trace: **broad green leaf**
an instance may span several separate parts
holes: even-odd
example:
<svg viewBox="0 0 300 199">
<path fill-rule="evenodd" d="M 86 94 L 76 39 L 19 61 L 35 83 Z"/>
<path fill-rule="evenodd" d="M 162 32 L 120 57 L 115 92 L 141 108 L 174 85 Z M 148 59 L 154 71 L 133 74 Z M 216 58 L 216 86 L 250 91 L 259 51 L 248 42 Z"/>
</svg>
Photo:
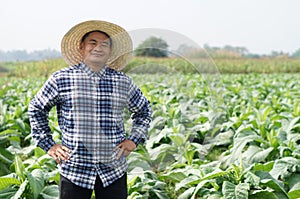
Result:
<svg viewBox="0 0 300 199">
<path fill-rule="evenodd" d="M 244 174 L 244 179 L 245 177 L 244 182 L 245 182 L 250 184 L 250 186 L 254 186 L 258 187 L 260 183 L 260 178 L 253 173 L 249 171 Z"/>
<path fill-rule="evenodd" d="M 127 199 L 147 199 L 147 196 L 145 195 L 143 195 L 138 192 L 134 192 L 130 194 Z"/>
<path fill-rule="evenodd" d="M 0 147 L 0 162 L 2 162 L 6 164 L 11 164 L 13 161 L 12 162 L 13 158 L 13 154 L 11 152 L 4 148 Z"/>
<path fill-rule="evenodd" d="M 130 192 L 128 193 L 133 192 L 139 192 L 143 189 L 144 185 L 144 183 L 143 182 L 140 182 L 136 183 L 132 186 L 130 186 Z"/>
<path fill-rule="evenodd" d="M 30 186 L 30 188 L 34 196 L 34 199 L 37 199 L 42 190 L 44 186 L 44 174 L 41 169 L 36 169 L 31 172 L 27 172 L 27 176 Z"/>
<path fill-rule="evenodd" d="M 43 165 L 46 164 L 50 165 L 52 162 L 53 158 L 50 158 L 52 157 L 47 154 L 45 154 L 40 157 L 38 159 L 39 164 Z M 56 168 L 56 164 L 53 164 L 54 168 Z"/>
<path fill-rule="evenodd" d="M 52 183 L 52 181 L 56 183 L 57 184 L 59 184 L 60 178 L 60 174 L 58 170 L 57 169 L 55 170 L 47 173 L 47 175 L 43 178 L 48 179 L 49 182 Z"/>
<path fill-rule="evenodd" d="M 296 199 L 300 198 L 300 182 L 297 182 L 299 183 L 294 184 L 288 193 L 288 195 L 290 198 L 291 199 Z M 298 180 L 299 181 L 299 177 Z"/>
<path fill-rule="evenodd" d="M 44 187 L 41 193 L 39 194 L 45 199 L 53 199 L 58 198 L 59 194 L 59 190 L 58 185 L 51 185 Z"/>
<path fill-rule="evenodd" d="M 182 188 L 187 188 L 185 187 L 193 186 L 200 183 L 201 182 L 213 179 L 220 177 L 226 176 L 228 172 L 224 171 L 217 170 L 202 177 L 193 175 L 189 176 L 181 181 L 175 185 L 175 191 L 177 191 Z"/>
<path fill-rule="evenodd" d="M 15 195 L 18 190 L 18 187 L 14 186 L 15 187 L 9 187 L 5 189 L 0 189 L 0 198 L 3 199 L 12 199 L 14 195 Z"/>
<path fill-rule="evenodd" d="M 132 187 L 141 181 L 141 178 L 139 176 L 135 175 L 130 175 L 130 173 L 128 174 L 127 183 L 129 186 L 129 187 L 133 188 Z"/>
<path fill-rule="evenodd" d="M 153 190 L 153 192 L 156 196 L 158 199 L 169 199 L 169 197 L 167 195 L 165 190 Z"/>
<path fill-rule="evenodd" d="M 159 129 L 163 129 L 164 126 L 166 121 L 166 118 L 161 116 L 157 116 L 159 117 L 155 117 L 151 123 L 149 130 L 149 132 L 150 132 L 152 128 Z"/>
<path fill-rule="evenodd" d="M 260 122 L 266 121 L 269 115 L 273 110 L 272 107 L 266 107 L 266 108 L 260 111 L 259 111 L 257 115 L 259 120 L 260 120 Z"/>
<path fill-rule="evenodd" d="M 21 196 L 24 192 L 28 183 L 28 180 L 25 180 L 20 186 L 18 190 L 15 194 L 11 199 L 18 199 L 23 198 Z"/>
<path fill-rule="evenodd" d="M 178 196 L 178 199 L 190 199 L 192 194 L 193 194 L 193 193 L 195 189 L 195 187 L 192 187 L 188 189 L 183 192 L 183 193 Z"/>
<path fill-rule="evenodd" d="M 1 132 L 0 133 L 0 140 L 6 138 L 8 138 L 10 136 L 20 136 L 21 134 L 21 133 L 16 131 L 16 130 L 11 129 L 7 129 Z"/>
<path fill-rule="evenodd" d="M 300 180 L 300 174 L 293 174 L 293 175 L 289 177 L 286 181 L 288 186 L 290 190 L 293 189 L 294 186 L 300 182 L 299 178 Z"/>
<path fill-rule="evenodd" d="M 300 174 L 294 174 L 288 178 L 287 181 L 289 189 L 288 196 L 292 199 L 300 198 L 300 183 L 299 178 L 300 180 Z"/>
<path fill-rule="evenodd" d="M 264 190 L 257 190 L 259 191 L 254 191 L 253 193 L 249 195 L 249 199 L 279 199 L 275 194 L 270 191 Z"/>
<path fill-rule="evenodd" d="M 14 166 L 15 166 L 15 170 L 16 174 L 20 177 L 21 181 L 24 181 L 25 177 L 25 168 L 21 159 L 18 155 L 15 155 Z"/>
<path fill-rule="evenodd" d="M 250 145 L 247 150 L 243 153 L 243 157 L 248 160 L 248 163 L 251 164 L 256 162 L 260 162 L 264 161 L 273 150 L 273 147 L 270 147 L 266 149 L 264 149 L 255 145 Z"/>
<path fill-rule="evenodd" d="M 297 117 L 295 118 L 290 121 L 288 126 L 287 127 L 286 132 L 289 133 L 295 128 L 300 126 L 300 123 L 297 124 L 298 120 L 299 122 L 300 117 Z"/>
<path fill-rule="evenodd" d="M 234 143 L 232 149 L 230 150 L 230 154 L 228 157 L 228 158 L 225 163 L 227 165 L 229 165 L 235 162 L 240 159 L 245 148 L 247 144 L 256 140 L 258 140 L 262 138 L 256 135 L 248 135 L 247 137 L 248 132 L 241 132 L 239 135 L 241 136 L 237 138 L 234 138 Z M 242 136 L 245 134 L 247 136 Z"/>
<path fill-rule="evenodd" d="M 16 126 L 15 126 L 20 132 L 24 132 L 25 129 L 26 131 L 24 121 L 19 118 L 15 120 L 15 122 Z M 22 112 L 21 109 L 20 112 Z"/>
<path fill-rule="evenodd" d="M 187 188 L 190 186 L 188 185 L 194 184 L 198 184 L 200 180 L 199 181 L 199 177 L 193 176 L 188 176 L 188 177 L 184 179 L 175 185 L 175 191 L 177 191 L 181 189 L 182 188 Z"/>
<path fill-rule="evenodd" d="M 291 156 L 291 155 L 293 152 L 291 148 L 286 146 L 281 146 L 277 147 L 279 151 L 280 157 L 282 157 Z"/>
<path fill-rule="evenodd" d="M 227 175 L 228 173 L 227 171 L 223 171 L 219 169 L 217 169 L 211 173 L 207 174 L 199 179 L 201 179 L 201 181 L 213 179 L 220 177 L 223 177 Z"/>
<path fill-rule="evenodd" d="M 168 136 L 176 146 L 182 146 L 185 142 L 185 136 L 184 138 L 183 134 L 172 134 Z"/>
<path fill-rule="evenodd" d="M 133 151 L 128 158 L 128 165 L 129 163 L 128 171 L 130 171 L 138 167 L 139 168 L 143 168 L 143 170 L 151 170 L 151 161 L 148 157 L 148 161 L 147 162 L 147 158 L 143 155 L 139 153 Z"/>
<path fill-rule="evenodd" d="M 0 162 L 0 176 L 3 176 L 10 173 L 11 171 L 8 166 L 9 165 Z"/>
<path fill-rule="evenodd" d="M 276 160 L 275 161 L 273 168 L 270 172 L 271 175 L 276 179 L 280 178 L 278 177 L 286 178 L 290 176 L 292 174 L 298 172 L 296 171 L 300 171 L 300 160 L 297 159 L 292 157 L 286 157 Z"/>
<path fill-rule="evenodd" d="M 231 130 L 229 130 L 223 133 L 220 133 L 212 140 L 213 144 L 217 146 L 220 145 L 226 145 L 231 144 L 232 137 L 234 136 L 234 132 Z"/>
<path fill-rule="evenodd" d="M 288 199 L 288 196 L 286 192 L 283 187 L 283 183 L 273 178 L 268 172 L 259 171 L 255 174 L 261 178 L 261 184 L 270 188 L 274 190 L 276 195 L 280 195 L 281 197 L 281 199 Z"/>
<path fill-rule="evenodd" d="M 220 194 L 214 193 L 216 194 L 209 194 L 207 198 L 208 199 L 222 199 L 223 198 L 221 194 Z"/>
<path fill-rule="evenodd" d="M 294 105 L 293 114 L 297 116 L 298 115 L 299 117 L 300 113 L 300 102 L 298 102 L 294 103 Z"/>
<path fill-rule="evenodd" d="M 185 171 L 171 171 L 171 172 L 161 175 L 160 178 L 166 180 L 171 180 L 171 181 L 176 183 L 179 182 L 187 177 L 187 175 L 183 172 Z"/>
<path fill-rule="evenodd" d="M 275 162 L 271 161 L 263 164 L 261 163 L 255 163 L 253 167 L 253 171 L 255 172 L 259 171 L 263 171 L 268 172 L 272 170 L 274 163 Z"/>
<path fill-rule="evenodd" d="M 222 192 L 224 196 L 224 198 L 233 199 L 244 199 L 248 198 L 248 192 L 250 188 L 249 184 L 247 183 L 241 183 L 237 185 L 234 184 L 228 181 L 224 181 L 222 189 Z"/>
<path fill-rule="evenodd" d="M 37 158 L 39 158 L 46 154 L 44 150 L 39 147 L 35 147 L 34 152 L 34 156 Z"/>
<path fill-rule="evenodd" d="M 176 147 L 173 146 L 168 144 L 163 144 L 159 146 L 150 151 L 151 155 L 151 159 L 156 160 L 160 159 L 159 160 L 163 161 L 165 156 L 168 154 L 174 155 L 173 154 L 175 153 L 176 155 Z"/>
<path fill-rule="evenodd" d="M 173 130 L 170 128 L 164 128 L 163 130 L 159 132 L 160 133 L 156 135 L 152 134 L 150 138 L 147 141 L 147 146 L 149 146 L 149 148 L 152 148 L 154 143 L 155 144 L 161 143 L 161 141 L 162 139 L 167 137 L 169 134 L 173 133 Z"/>
<path fill-rule="evenodd" d="M 11 177 L 7 177 L 3 176 L 5 177 L 0 177 L 0 190 L 4 189 L 12 185 L 20 185 L 21 183 L 18 179 Z"/>
<path fill-rule="evenodd" d="M 201 189 L 204 189 L 205 190 L 206 187 L 211 187 L 209 185 L 212 185 L 215 188 L 215 191 L 218 191 L 219 190 L 219 186 L 215 183 L 215 180 L 205 180 L 200 182 L 195 188 L 194 192 L 193 192 L 193 194 L 191 198 L 196 198 L 197 194 L 201 191 Z M 211 192 L 213 189 L 210 189 Z M 207 184 L 210 184 L 207 186 Z"/>
</svg>

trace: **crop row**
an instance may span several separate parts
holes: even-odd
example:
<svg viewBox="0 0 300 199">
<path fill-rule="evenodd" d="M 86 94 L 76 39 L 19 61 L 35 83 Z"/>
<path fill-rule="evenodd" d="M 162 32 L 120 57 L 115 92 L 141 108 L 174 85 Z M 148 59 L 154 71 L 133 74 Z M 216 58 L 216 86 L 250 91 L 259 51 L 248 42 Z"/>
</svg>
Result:
<svg viewBox="0 0 300 199">
<path fill-rule="evenodd" d="M 146 144 L 141 146 L 129 156 L 128 184 L 129 198 L 135 199 L 142 198 L 254 198 L 300 198 L 300 96 L 299 75 L 295 74 L 250 75 L 190 74 L 183 75 L 178 73 L 154 75 L 137 74 L 128 72 L 150 101 L 154 111 L 153 118 Z M 58 193 L 57 185 L 59 177 L 55 162 L 40 149 L 35 147 L 31 139 L 27 111 L 28 103 L 45 79 L 26 79 L 2 78 L 0 82 L 0 163 L 0 198 L 55 198 Z M 55 140 L 60 141 L 60 134 L 54 109 L 49 115 L 51 127 Z M 128 131 L 132 125 L 127 112 L 124 116 L 126 121 L 125 127 Z"/>
</svg>

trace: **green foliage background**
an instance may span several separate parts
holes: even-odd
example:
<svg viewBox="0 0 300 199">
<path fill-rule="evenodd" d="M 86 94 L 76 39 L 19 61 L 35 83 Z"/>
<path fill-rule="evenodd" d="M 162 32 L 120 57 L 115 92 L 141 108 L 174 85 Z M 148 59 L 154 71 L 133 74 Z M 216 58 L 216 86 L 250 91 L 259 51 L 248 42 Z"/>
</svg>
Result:
<svg viewBox="0 0 300 199">
<path fill-rule="evenodd" d="M 181 59 L 162 59 L 134 58 L 124 71 L 135 81 L 150 101 L 154 111 L 147 143 L 136 150 L 129 156 L 128 184 L 129 198 L 210 198 L 260 198 L 288 198 L 295 199 L 300 197 L 300 90 L 299 59 L 250 59 L 214 60 L 216 68 L 203 67 L 209 60 L 198 60 L 188 61 Z M 52 72 L 66 66 L 61 59 L 40 62 L 6 63 L 1 64 L 11 70 L 0 77 L 0 198 L 57 198 L 59 175 L 55 162 L 32 142 L 27 112 L 29 101 Z M 60 134 L 54 109 L 49 116 L 51 129 L 55 140 L 60 141 Z M 125 128 L 130 130 L 131 124 L 128 114 L 125 114 Z M 191 63 L 198 63 L 199 69 Z"/>
</svg>

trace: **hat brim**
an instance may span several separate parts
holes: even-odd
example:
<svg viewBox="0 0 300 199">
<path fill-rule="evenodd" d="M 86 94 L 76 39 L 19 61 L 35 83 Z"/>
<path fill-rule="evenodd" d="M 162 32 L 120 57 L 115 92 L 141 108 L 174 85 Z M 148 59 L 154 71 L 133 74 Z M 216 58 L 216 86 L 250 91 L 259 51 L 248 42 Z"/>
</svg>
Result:
<svg viewBox="0 0 300 199">
<path fill-rule="evenodd" d="M 98 30 L 104 32 L 108 34 L 112 40 L 112 51 L 107 63 L 108 67 L 109 67 L 115 70 L 120 70 L 124 68 L 129 61 L 132 55 L 133 46 L 132 41 L 129 35 L 126 30 L 119 26 L 115 24 L 109 22 L 97 20 L 89 20 L 91 21 L 86 21 L 78 24 L 71 28 L 64 36 L 61 43 L 61 52 L 64 59 L 69 65 L 74 65 L 79 64 L 82 60 L 82 55 L 80 51 L 80 46 L 81 40 L 84 35 L 89 32 Z"/>
</svg>

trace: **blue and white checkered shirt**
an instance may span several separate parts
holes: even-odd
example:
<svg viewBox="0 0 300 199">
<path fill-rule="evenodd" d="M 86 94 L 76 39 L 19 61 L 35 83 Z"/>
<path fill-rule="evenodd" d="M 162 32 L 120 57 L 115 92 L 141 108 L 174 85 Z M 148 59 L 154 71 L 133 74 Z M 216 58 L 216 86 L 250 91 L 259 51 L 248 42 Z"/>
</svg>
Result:
<svg viewBox="0 0 300 199">
<path fill-rule="evenodd" d="M 129 77 L 122 73 L 111 69 L 107 67 L 102 68 L 97 74 L 83 63 L 55 72 L 47 81 L 41 89 L 35 96 L 30 103 L 28 112 L 32 131 L 32 136 L 38 146 L 47 151 L 55 144 L 51 132 L 48 122 L 48 114 L 52 107 L 56 106 L 57 110 L 59 126 L 62 134 L 62 144 L 71 150 L 71 155 L 69 160 L 59 166 L 61 174 L 77 185 L 89 189 L 93 189 L 97 173 L 100 177 L 105 187 L 124 175 L 128 166 L 124 156 L 117 160 L 116 157 L 118 151 L 113 152 L 114 147 L 126 139 L 126 133 L 124 129 L 123 116 L 124 109 L 127 108 L 132 114 L 133 123 L 131 132 L 127 139 L 131 140 L 137 145 L 144 142 L 146 139 L 152 112 L 149 101 L 144 97 L 142 93 Z"/>
</svg>

